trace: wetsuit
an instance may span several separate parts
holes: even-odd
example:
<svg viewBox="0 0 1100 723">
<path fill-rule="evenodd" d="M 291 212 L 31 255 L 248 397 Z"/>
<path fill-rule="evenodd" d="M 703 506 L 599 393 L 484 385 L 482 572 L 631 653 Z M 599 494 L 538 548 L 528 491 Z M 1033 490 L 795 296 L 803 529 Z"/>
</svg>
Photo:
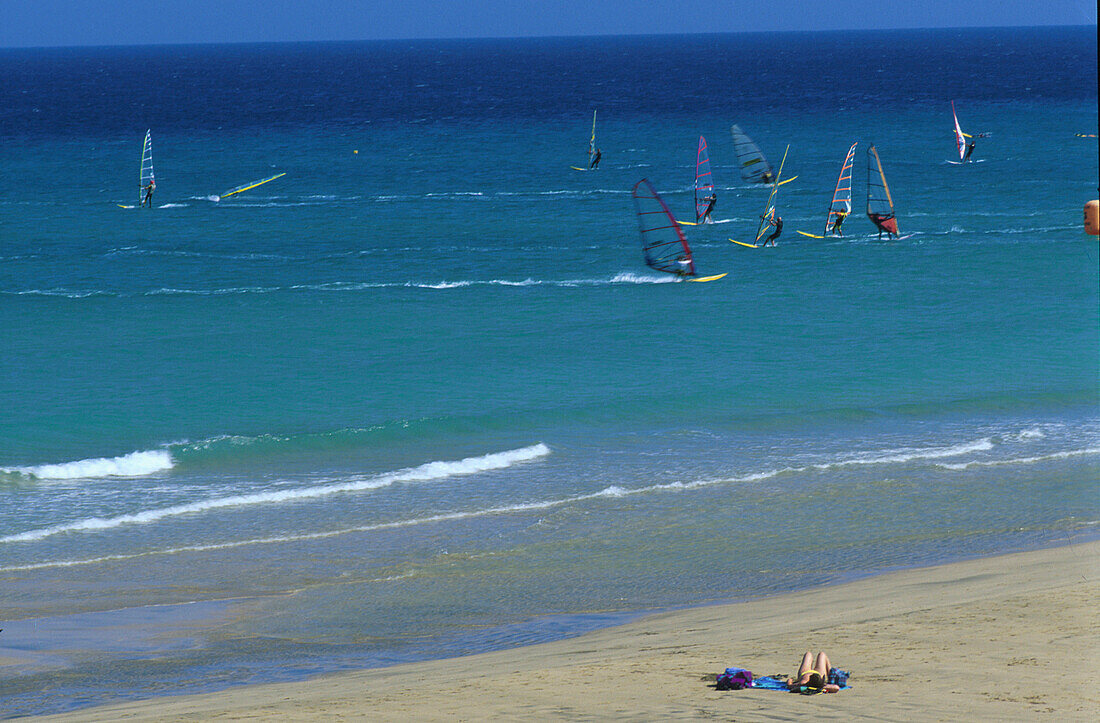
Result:
<svg viewBox="0 0 1100 723">
<path fill-rule="evenodd" d="M 963 160 L 963 162 L 968 162 L 972 153 L 974 150 L 976 144 L 972 140 L 972 142 L 968 144 Z"/>
<path fill-rule="evenodd" d="M 710 220 L 710 216 L 713 210 L 716 205 L 716 195 L 709 196 L 709 202 L 707 207 L 702 216 L 701 221 L 705 223 Z"/>
<path fill-rule="evenodd" d="M 765 240 L 763 245 L 770 243 L 774 244 L 775 240 L 779 237 L 782 231 L 783 223 L 782 218 L 777 216 L 770 223 L 775 227 L 775 231 L 769 236 Z"/>
<path fill-rule="evenodd" d="M 592 169 L 596 169 L 598 166 L 602 157 L 602 153 L 598 148 L 593 157 L 590 167 Z"/>
<path fill-rule="evenodd" d="M 148 204 L 150 208 L 152 207 L 151 200 L 156 185 L 152 182 L 145 187 L 145 195 L 142 201 L 141 206 Z"/>
</svg>

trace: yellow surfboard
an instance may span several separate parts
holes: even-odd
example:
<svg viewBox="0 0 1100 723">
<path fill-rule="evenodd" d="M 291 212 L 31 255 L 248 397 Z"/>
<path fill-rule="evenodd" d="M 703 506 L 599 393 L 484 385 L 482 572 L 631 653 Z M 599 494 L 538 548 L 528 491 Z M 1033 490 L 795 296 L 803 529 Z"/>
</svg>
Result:
<svg viewBox="0 0 1100 723">
<path fill-rule="evenodd" d="M 696 278 L 689 278 L 688 281 L 693 282 L 699 283 L 712 281 L 720 279 L 726 276 L 729 273 L 722 273 L 722 274 Z"/>
<path fill-rule="evenodd" d="M 817 239 L 824 239 L 826 236 L 817 235 L 806 232 L 800 231 L 795 231 L 804 236 Z"/>
<path fill-rule="evenodd" d="M 730 237 L 729 241 L 736 244 L 749 248 L 762 248 L 762 245 L 756 245 L 738 241 L 731 238 Z"/>
</svg>

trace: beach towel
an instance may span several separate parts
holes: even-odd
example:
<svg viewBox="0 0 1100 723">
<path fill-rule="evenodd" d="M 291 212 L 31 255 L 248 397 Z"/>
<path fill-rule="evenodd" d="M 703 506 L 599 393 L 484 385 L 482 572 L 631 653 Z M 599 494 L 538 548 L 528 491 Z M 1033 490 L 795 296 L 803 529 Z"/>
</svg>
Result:
<svg viewBox="0 0 1100 723">
<path fill-rule="evenodd" d="M 724 673 L 717 674 L 716 683 L 717 690 L 739 690 L 753 686 L 753 676 L 752 672 L 741 668 L 727 668 Z"/>
</svg>

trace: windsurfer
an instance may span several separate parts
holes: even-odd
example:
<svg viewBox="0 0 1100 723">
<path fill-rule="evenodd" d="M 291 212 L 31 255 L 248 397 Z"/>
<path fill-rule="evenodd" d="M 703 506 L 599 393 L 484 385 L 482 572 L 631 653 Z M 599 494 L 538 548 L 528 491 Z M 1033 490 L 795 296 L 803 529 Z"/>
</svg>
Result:
<svg viewBox="0 0 1100 723">
<path fill-rule="evenodd" d="M 760 178 L 760 182 L 765 184 L 769 184 L 773 182 L 774 178 L 771 171 L 765 171 Z"/>
<path fill-rule="evenodd" d="M 976 142 L 972 139 L 968 145 L 967 145 L 964 157 L 962 162 L 969 162 L 972 154 L 975 148 Z"/>
<path fill-rule="evenodd" d="M 602 153 L 600 149 L 597 148 L 593 156 L 592 160 L 590 164 L 590 169 L 594 170 L 597 169 L 599 164 L 602 157 Z"/>
<path fill-rule="evenodd" d="M 774 232 L 765 239 L 762 245 L 765 246 L 770 244 L 775 247 L 775 241 L 781 234 L 783 225 L 783 221 L 781 217 L 775 214 L 769 221 L 769 224 L 775 228 Z"/>
<path fill-rule="evenodd" d="M 713 193 L 702 200 L 707 201 L 708 204 L 700 220 L 701 223 L 711 223 L 712 221 L 710 217 L 713 210 L 716 205 L 716 194 Z"/>
<path fill-rule="evenodd" d="M 885 231 L 890 237 L 897 237 L 897 227 L 896 216 L 893 214 L 876 214 L 868 213 L 870 220 L 877 226 L 879 233 L 879 239 L 881 240 L 882 233 Z"/>
<path fill-rule="evenodd" d="M 836 236 L 842 236 L 841 227 L 849 212 L 845 210 L 839 210 L 835 212 L 835 219 L 832 226 L 831 233 Z"/>
<path fill-rule="evenodd" d="M 142 198 L 141 206 L 144 207 L 147 203 L 150 209 L 152 207 L 152 198 L 155 187 L 155 179 L 150 178 L 149 182 L 143 189 L 145 193 L 143 200 Z"/>
<path fill-rule="evenodd" d="M 686 256 L 681 255 L 681 256 L 677 258 L 677 263 L 679 267 L 676 273 L 677 276 L 681 277 L 685 277 L 693 275 L 691 259 Z"/>
</svg>

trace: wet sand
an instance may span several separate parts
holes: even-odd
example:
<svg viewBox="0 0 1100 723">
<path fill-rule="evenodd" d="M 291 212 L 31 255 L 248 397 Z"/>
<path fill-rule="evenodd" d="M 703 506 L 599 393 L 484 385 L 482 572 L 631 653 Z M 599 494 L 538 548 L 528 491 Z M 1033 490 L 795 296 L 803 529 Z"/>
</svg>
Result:
<svg viewBox="0 0 1100 723">
<path fill-rule="evenodd" d="M 655 615 L 629 624 L 562 641 L 478 655 L 326 676 L 302 682 L 237 687 L 219 693 L 170 697 L 88 709 L 46 719 L 94 721 L 119 720 L 362 719 L 385 720 L 626 720 L 709 719 L 748 721 L 813 720 L 1097 720 L 1100 709 L 1100 541 L 888 574 L 853 582 L 744 603 L 711 606 Z M 748 667 L 758 675 L 792 672 L 806 649 L 827 650 L 836 666 L 852 671 L 851 688 L 838 694 L 806 696 L 766 690 L 716 691 L 713 676 L 728 666 Z"/>
</svg>

